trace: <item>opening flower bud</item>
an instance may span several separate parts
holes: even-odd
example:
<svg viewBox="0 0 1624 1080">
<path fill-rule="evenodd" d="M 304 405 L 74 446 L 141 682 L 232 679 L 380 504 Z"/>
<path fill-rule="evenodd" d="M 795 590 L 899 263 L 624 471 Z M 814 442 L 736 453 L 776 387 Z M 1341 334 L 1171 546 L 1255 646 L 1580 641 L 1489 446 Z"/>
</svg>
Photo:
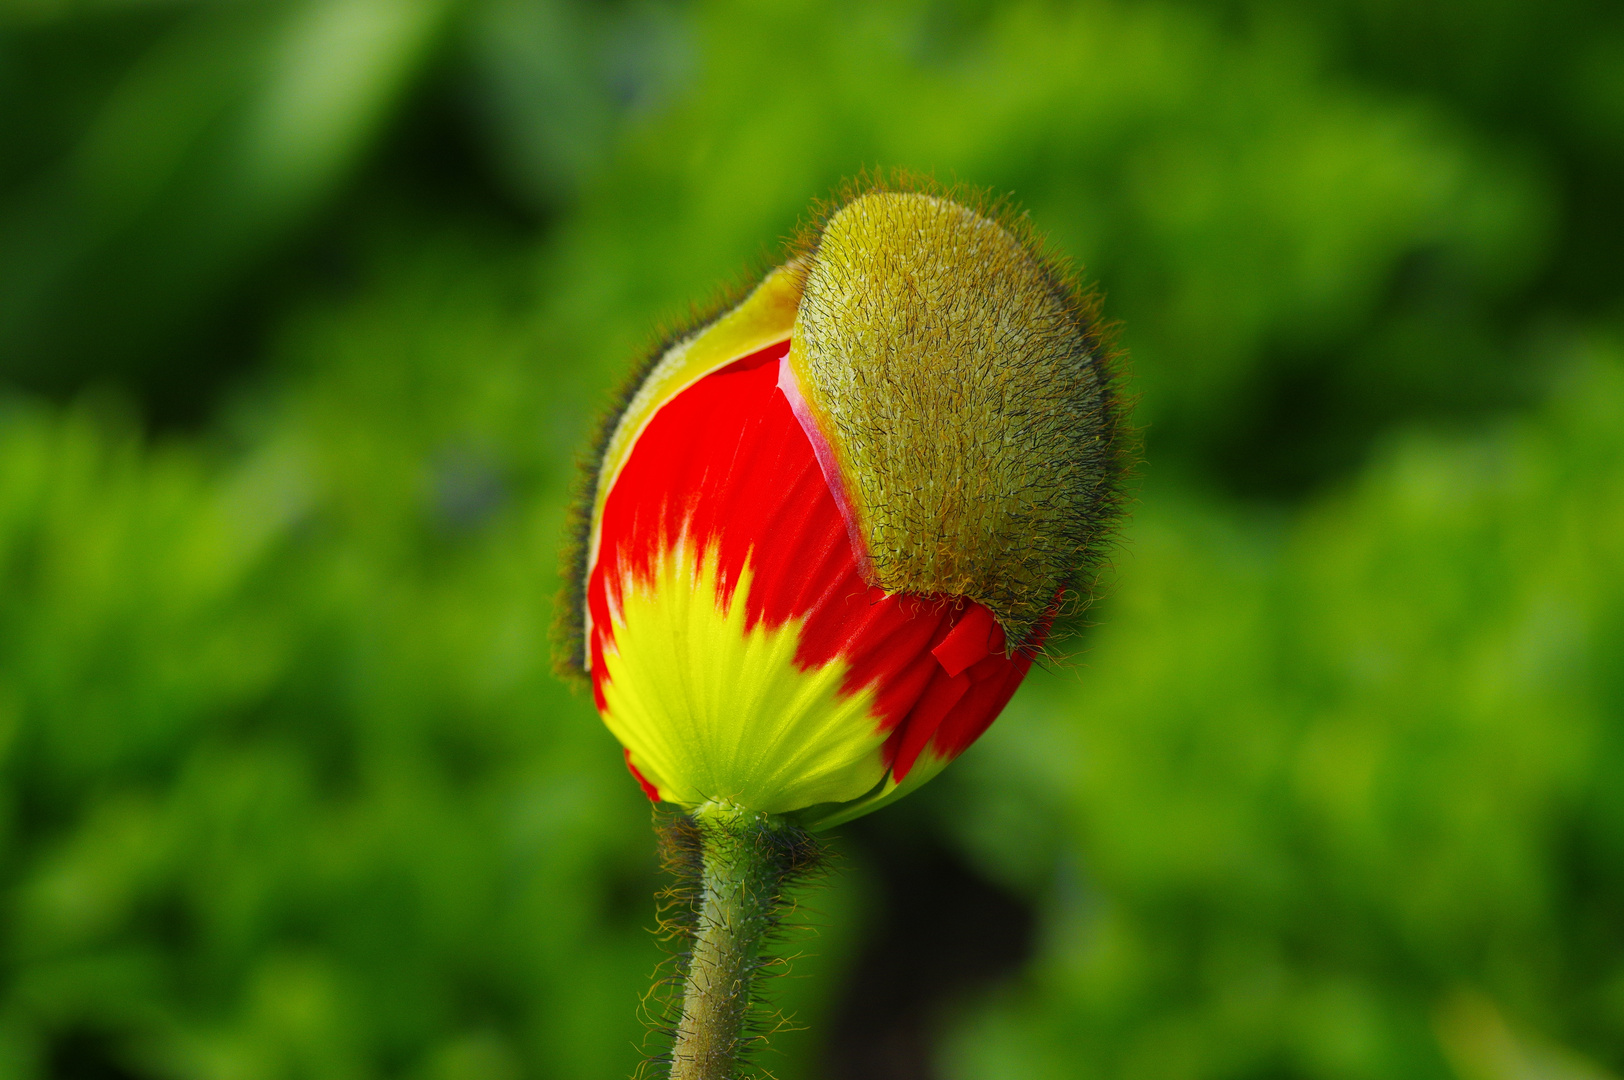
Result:
<svg viewBox="0 0 1624 1080">
<path fill-rule="evenodd" d="M 1118 503 L 1125 431 L 1090 304 L 1016 223 L 926 192 L 868 191 L 830 213 L 802 249 L 732 308 L 658 351 L 605 429 L 585 480 L 562 617 L 563 667 L 590 678 L 597 706 L 649 797 L 690 807 L 713 802 L 792 817 L 811 828 L 851 819 L 923 783 L 972 743 L 1003 709 L 1062 615 L 1084 598 Z"/>
</svg>

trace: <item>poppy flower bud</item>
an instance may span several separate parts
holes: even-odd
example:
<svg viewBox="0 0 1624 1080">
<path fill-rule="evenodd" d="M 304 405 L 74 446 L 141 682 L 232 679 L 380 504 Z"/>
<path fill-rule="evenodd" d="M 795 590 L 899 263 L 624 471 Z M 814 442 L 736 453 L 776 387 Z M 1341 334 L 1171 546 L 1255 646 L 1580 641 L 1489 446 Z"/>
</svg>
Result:
<svg viewBox="0 0 1624 1080">
<path fill-rule="evenodd" d="M 656 352 L 607 426 L 588 469 L 563 614 L 564 666 L 590 678 L 597 706 L 648 797 L 690 808 L 713 802 L 784 816 L 812 828 L 849 820 L 925 782 L 979 737 L 1009 700 L 1061 617 L 1087 593 L 1102 544 L 1115 518 L 1124 456 L 1124 425 L 1091 305 L 1043 254 L 1020 223 L 923 191 L 868 191 L 838 207 L 786 265 L 773 271 L 741 302 Z"/>
</svg>

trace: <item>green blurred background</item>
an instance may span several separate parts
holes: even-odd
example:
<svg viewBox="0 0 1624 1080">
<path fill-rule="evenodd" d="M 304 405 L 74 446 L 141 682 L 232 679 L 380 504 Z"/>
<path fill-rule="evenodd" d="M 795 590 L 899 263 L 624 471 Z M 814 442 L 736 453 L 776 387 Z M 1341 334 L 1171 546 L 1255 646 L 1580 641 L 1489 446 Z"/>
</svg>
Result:
<svg viewBox="0 0 1624 1080">
<path fill-rule="evenodd" d="M 804 899 L 817 932 L 775 994 L 802 1022 L 763 1063 L 783 1079 L 1601 1080 L 1624 1073 L 1624 9 L 1598 0 L 1104 0 L 1082 3 L 572 3 L 565 0 L 2 0 L 0 26 L 0 1077 L 76 1080 L 500 1080 L 623 1077 L 639 1060 L 638 1000 L 661 953 L 649 933 L 658 878 L 648 808 L 589 704 L 550 680 L 545 638 L 570 461 L 620 369 L 664 321 L 774 257 L 810 201 L 865 166 L 905 166 L 1014 193 L 1123 320 L 1146 458 L 1105 596 L 1072 664 L 1035 675 L 984 741 L 915 799 L 843 830 L 831 879 Z"/>
</svg>

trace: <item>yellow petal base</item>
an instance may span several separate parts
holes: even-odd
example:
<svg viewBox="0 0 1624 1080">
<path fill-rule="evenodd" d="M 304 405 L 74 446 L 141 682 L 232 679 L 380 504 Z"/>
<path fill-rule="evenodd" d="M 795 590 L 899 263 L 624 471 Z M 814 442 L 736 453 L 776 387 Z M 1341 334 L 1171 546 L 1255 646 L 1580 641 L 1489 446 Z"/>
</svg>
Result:
<svg viewBox="0 0 1624 1080">
<path fill-rule="evenodd" d="M 605 652 L 604 721 L 630 753 L 631 762 L 664 800 L 690 807 L 713 800 L 771 813 L 785 813 L 821 803 L 843 803 L 866 796 L 887 778 L 880 750 L 886 737 L 872 716 L 873 692 L 841 693 L 848 666 L 839 658 L 813 670 L 802 670 L 795 661 L 802 624 L 793 620 L 780 626 L 745 628 L 752 574 L 748 563 L 728 604 L 719 601 L 716 551 L 697 556 L 689 542 L 680 542 L 663 556 L 650 580 L 627 584 L 619 609 L 612 612 L 614 645 Z"/>
</svg>

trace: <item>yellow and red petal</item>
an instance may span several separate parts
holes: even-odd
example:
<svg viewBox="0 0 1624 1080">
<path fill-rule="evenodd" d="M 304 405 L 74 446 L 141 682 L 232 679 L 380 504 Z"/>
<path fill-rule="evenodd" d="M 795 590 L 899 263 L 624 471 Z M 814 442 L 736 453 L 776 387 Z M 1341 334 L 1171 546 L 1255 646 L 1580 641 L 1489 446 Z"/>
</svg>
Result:
<svg viewBox="0 0 1624 1080">
<path fill-rule="evenodd" d="M 596 701 L 609 727 L 627 748 L 627 764 L 651 796 L 689 806 L 715 799 L 778 814 L 817 806 L 822 819 L 842 817 L 926 780 L 978 737 L 1006 703 L 1031 663 L 1028 654 L 1005 655 L 1002 631 L 985 607 L 966 601 L 885 593 L 864 583 L 862 550 L 839 503 L 839 475 L 830 476 L 792 403 L 793 385 L 783 361 L 789 345 L 787 320 L 781 337 L 716 364 L 716 343 L 697 338 L 688 351 L 710 350 L 706 371 L 649 405 L 600 481 L 587 583 L 589 661 Z"/>
</svg>

